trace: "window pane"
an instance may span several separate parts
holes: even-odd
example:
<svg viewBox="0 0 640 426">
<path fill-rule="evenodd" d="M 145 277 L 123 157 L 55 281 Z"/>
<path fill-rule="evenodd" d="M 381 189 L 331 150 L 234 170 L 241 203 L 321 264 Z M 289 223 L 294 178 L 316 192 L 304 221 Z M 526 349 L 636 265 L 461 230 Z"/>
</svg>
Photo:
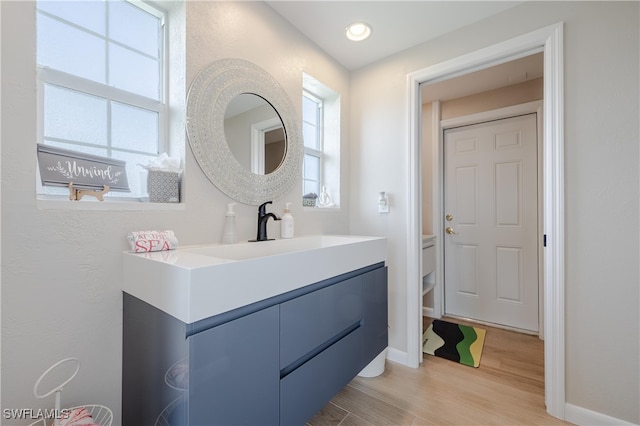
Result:
<svg viewBox="0 0 640 426">
<path fill-rule="evenodd" d="M 145 151 L 157 155 L 158 145 L 158 113 L 119 103 L 112 102 L 112 128 L 111 132 L 112 140 L 112 144 L 114 148 L 134 149 L 140 151 Z"/>
<path fill-rule="evenodd" d="M 146 164 L 150 158 L 158 157 L 161 113 L 146 110 L 144 106 L 147 102 L 143 97 L 163 101 L 163 45 L 164 29 L 161 16 L 123 0 L 37 0 L 37 64 L 69 74 L 68 76 L 53 71 L 39 74 L 44 80 L 42 117 L 43 143 L 58 146 L 76 151 L 121 159 L 127 162 L 127 175 L 132 192 L 108 194 L 117 197 L 146 196 L 146 172 L 139 164 Z M 131 93 L 124 104 L 111 98 L 109 86 Z M 143 151 L 149 154 L 135 154 L 125 151 Z M 50 188 L 41 188 L 42 193 L 51 193 Z M 91 80 L 99 84 L 87 84 L 82 79 Z"/>
<path fill-rule="evenodd" d="M 304 181 L 303 195 L 305 195 L 311 193 L 319 194 L 320 192 L 319 187 L 319 183 L 318 182 L 308 181 Z"/>
<path fill-rule="evenodd" d="M 97 37 L 49 18 L 38 13 L 37 48 L 38 64 L 49 67 L 81 77 L 105 84 L 105 44 L 103 40 Z"/>
<path fill-rule="evenodd" d="M 159 65 L 157 61 L 111 43 L 110 44 L 110 85 L 120 89 L 135 93 L 157 100 L 159 99 Z"/>
<path fill-rule="evenodd" d="M 307 122 L 315 126 L 319 125 L 318 124 L 318 116 L 317 112 L 318 106 L 317 102 L 303 95 L 303 121 Z"/>
<path fill-rule="evenodd" d="M 305 153 L 304 160 L 304 179 L 311 180 L 319 181 L 320 173 L 320 161 L 319 157 L 313 156 Z"/>
<path fill-rule="evenodd" d="M 45 85 L 44 104 L 44 133 L 45 137 L 102 145 L 106 145 L 107 141 L 107 100 L 98 97 L 52 85 Z"/>
<path fill-rule="evenodd" d="M 311 125 L 306 122 L 303 122 L 303 136 L 304 146 L 315 149 L 319 148 L 317 127 Z"/>
<path fill-rule="evenodd" d="M 78 0 L 74 1 L 44 1 L 40 0 L 38 3 L 38 9 L 48 12 L 65 20 L 73 23 L 104 36 L 105 32 L 105 2 L 93 0 L 83 1 Z"/>
<path fill-rule="evenodd" d="M 127 177 L 131 193 L 117 192 L 112 196 L 128 196 L 143 197 L 147 196 L 147 189 L 146 180 L 148 175 L 146 170 L 138 164 L 142 164 L 146 165 L 151 159 L 156 157 L 156 155 L 150 156 L 124 152 L 114 151 L 111 156 L 117 159 L 126 161 L 126 165 Z"/>
<path fill-rule="evenodd" d="M 147 12 L 124 1 L 109 3 L 110 21 L 110 37 L 114 40 L 140 51 L 157 59 L 159 54 L 160 26 L 160 19 Z"/>
<path fill-rule="evenodd" d="M 104 149 L 94 147 L 72 144 L 49 140 L 45 139 L 45 144 L 48 145 L 83 153 L 101 156 L 107 156 L 107 152 L 106 148 L 102 148 Z"/>
</svg>

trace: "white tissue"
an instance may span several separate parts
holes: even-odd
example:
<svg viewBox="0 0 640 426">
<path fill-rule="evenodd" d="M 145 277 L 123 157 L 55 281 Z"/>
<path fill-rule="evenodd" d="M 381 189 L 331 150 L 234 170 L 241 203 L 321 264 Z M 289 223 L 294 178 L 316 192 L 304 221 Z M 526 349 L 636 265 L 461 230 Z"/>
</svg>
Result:
<svg viewBox="0 0 640 426">
<path fill-rule="evenodd" d="M 149 160 L 149 161 L 146 165 L 140 164 L 139 165 L 147 170 L 152 171 L 161 171 L 170 172 L 181 173 L 182 169 L 180 167 L 181 162 L 179 157 L 173 157 L 169 156 L 164 152 L 154 159 Z"/>
</svg>

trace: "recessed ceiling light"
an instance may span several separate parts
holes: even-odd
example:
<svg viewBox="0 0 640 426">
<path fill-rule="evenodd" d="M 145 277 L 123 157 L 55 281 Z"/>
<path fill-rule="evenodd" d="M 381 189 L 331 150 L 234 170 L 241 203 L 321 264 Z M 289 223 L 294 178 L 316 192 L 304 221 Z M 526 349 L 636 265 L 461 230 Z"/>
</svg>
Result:
<svg viewBox="0 0 640 426">
<path fill-rule="evenodd" d="M 356 41 L 360 41 L 364 40 L 370 36 L 371 32 L 371 27 L 365 23 L 361 22 L 357 22 L 350 25 L 346 27 L 346 36 L 351 40 Z"/>
</svg>

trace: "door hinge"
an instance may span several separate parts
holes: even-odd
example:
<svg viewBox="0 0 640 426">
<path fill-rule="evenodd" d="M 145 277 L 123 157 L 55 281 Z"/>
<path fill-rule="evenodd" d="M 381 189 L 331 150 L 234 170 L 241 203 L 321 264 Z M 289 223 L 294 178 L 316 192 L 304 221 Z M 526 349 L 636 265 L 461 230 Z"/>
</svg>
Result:
<svg viewBox="0 0 640 426">
<path fill-rule="evenodd" d="M 546 247 L 547 245 L 547 236 L 545 233 L 543 236 L 543 246 Z"/>
</svg>

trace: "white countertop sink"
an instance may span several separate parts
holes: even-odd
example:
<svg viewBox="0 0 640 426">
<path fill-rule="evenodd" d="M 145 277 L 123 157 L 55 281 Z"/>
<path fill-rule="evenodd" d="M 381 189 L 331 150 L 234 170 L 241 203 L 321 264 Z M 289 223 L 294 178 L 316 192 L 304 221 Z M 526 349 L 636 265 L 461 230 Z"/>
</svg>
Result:
<svg viewBox="0 0 640 426">
<path fill-rule="evenodd" d="M 147 253 L 125 253 L 123 261 L 123 291 L 144 301 L 188 324 L 216 315 L 329 278 L 387 260 L 387 239 L 380 237 L 346 236 L 340 235 L 315 235 L 298 237 L 292 239 L 224 245 L 218 244 L 182 247 L 176 250 Z"/>
</svg>

